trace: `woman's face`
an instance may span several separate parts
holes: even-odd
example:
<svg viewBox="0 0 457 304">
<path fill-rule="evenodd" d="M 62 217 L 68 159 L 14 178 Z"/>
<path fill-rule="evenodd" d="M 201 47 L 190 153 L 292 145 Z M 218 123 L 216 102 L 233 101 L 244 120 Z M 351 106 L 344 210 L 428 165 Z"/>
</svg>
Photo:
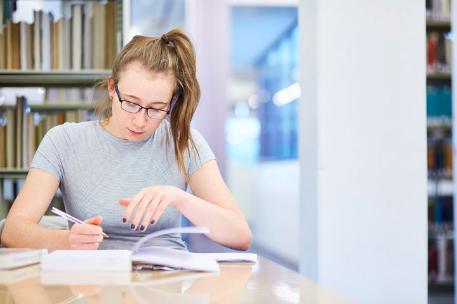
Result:
<svg viewBox="0 0 457 304">
<path fill-rule="evenodd" d="M 112 99 L 112 116 L 105 127 L 110 133 L 119 138 L 128 140 L 137 141 L 145 140 L 151 136 L 160 124 L 170 106 L 175 85 L 175 78 L 173 72 L 152 72 L 148 70 L 139 62 L 131 62 L 119 75 L 119 81 L 117 84 L 118 91 L 116 92 L 114 80 L 109 78 L 108 83 L 108 92 Z M 139 109 L 138 105 L 145 107 L 136 113 L 130 113 Z M 144 108 L 153 108 L 146 111 Z M 120 103 L 119 96 L 122 101 Z"/>
</svg>

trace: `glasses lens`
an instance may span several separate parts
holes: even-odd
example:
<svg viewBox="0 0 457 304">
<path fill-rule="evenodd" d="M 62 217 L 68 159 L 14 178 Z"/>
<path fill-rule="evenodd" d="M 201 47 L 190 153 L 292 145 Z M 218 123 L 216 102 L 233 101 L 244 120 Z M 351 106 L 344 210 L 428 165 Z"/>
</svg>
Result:
<svg viewBox="0 0 457 304">
<path fill-rule="evenodd" d="M 165 116 L 166 112 L 160 110 L 149 108 L 147 110 L 147 115 L 151 118 L 157 119 L 161 119 Z"/>
<path fill-rule="evenodd" d="M 128 112 L 133 113 L 137 113 L 141 108 L 140 106 L 134 103 L 129 102 L 127 101 L 123 101 L 121 104 L 122 109 L 123 109 Z"/>
</svg>

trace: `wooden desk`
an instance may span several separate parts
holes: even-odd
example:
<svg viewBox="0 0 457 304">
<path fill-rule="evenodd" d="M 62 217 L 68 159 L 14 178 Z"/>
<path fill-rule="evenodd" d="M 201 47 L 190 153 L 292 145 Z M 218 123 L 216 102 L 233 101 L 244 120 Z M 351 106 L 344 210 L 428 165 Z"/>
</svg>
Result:
<svg viewBox="0 0 457 304">
<path fill-rule="evenodd" d="M 119 303 L 226 303 L 304 303 L 308 304 L 321 303 L 343 304 L 352 303 L 333 293 L 318 286 L 310 280 L 267 259 L 260 257 L 258 265 L 248 264 L 221 264 L 221 272 L 217 274 L 192 272 L 162 271 L 150 271 L 118 273 L 103 273 L 67 274 L 44 273 L 40 271 L 39 264 L 7 272 L 0 272 L 0 303 L 11 304 L 20 304 L 31 303 L 35 304 L 104 303 L 112 304 Z"/>
</svg>

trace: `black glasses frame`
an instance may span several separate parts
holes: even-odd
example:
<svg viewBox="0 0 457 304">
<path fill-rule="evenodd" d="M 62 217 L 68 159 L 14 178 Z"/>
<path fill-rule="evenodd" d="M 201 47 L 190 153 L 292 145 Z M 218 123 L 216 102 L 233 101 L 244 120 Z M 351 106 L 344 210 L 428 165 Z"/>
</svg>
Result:
<svg viewBox="0 0 457 304">
<path fill-rule="evenodd" d="M 122 102 L 127 102 L 135 105 L 139 107 L 137 112 L 130 112 L 121 107 L 123 110 L 129 113 L 134 113 L 134 114 L 139 112 L 143 109 L 145 109 L 146 113 L 149 118 L 155 119 L 155 117 L 151 117 L 148 113 L 149 113 L 148 110 L 150 109 L 152 110 L 166 112 L 164 113 L 169 114 L 172 106 L 172 104 L 175 99 L 173 96 L 173 98 L 169 105 L 168 110 L 161 109 L 150 107 L 144 107 L 134 102 L 127 100 L 121 98 L 117 83 L 115 83 L 114 87 L 119 101 L 121 104 L 122 106 Z"/>
</svg>

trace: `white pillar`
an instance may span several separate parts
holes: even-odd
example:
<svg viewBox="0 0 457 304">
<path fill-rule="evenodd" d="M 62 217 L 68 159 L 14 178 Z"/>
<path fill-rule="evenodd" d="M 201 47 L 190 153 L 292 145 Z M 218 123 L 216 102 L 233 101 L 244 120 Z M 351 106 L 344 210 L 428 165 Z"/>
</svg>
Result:
<svg viewBox="0 0 457 304">
<path fill-rule="evenodd" d="M 224 124 L 227 115 L 226 86 L 228 80 L 229 44 L 229 8 L 224 0 L 187 0 L 186 7 L 187 28 L 193 41 L 197 55 L 197 74 L 201 87 L 202 93 L 200 103 L 193 120 L 192 126 L 201 132 L 215 153 L 220 169 L 224 174 L 226 157 L 225 148 Z"/>
<path fill-rule="evenodd" d="M 299 17 L 301 48 L 300 152 L 301 184 L 301 248 L 300 271 L 325 286 L 361 303 L 427 303 L 427 179 L 426 156 L 426 74 L 425 1 L 403 0 L 373 0 L 369 1 L 349 0 L 301 0 Z"/>
</svg>

